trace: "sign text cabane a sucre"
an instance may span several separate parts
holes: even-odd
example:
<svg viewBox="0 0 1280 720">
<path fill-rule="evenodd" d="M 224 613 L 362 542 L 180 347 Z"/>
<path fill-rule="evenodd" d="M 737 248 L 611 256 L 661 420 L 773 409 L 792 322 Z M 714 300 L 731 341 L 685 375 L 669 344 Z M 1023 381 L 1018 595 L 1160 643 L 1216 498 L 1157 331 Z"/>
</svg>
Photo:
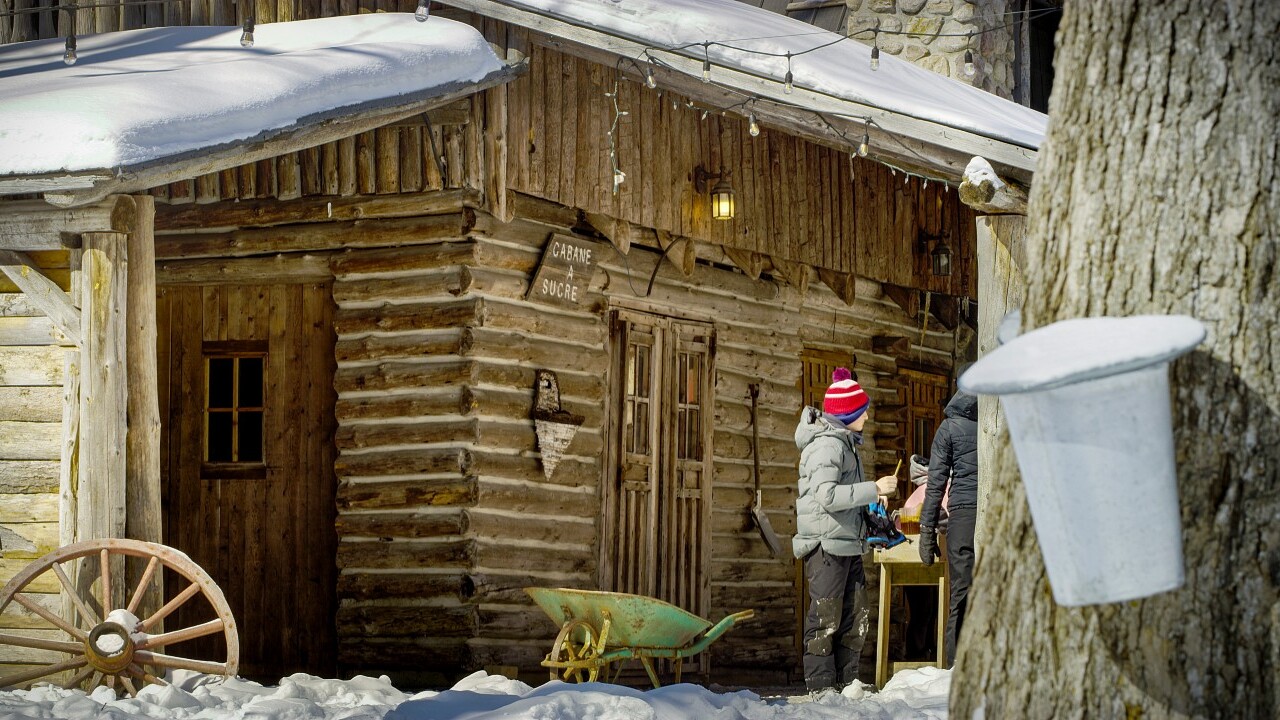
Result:
<svg viewBox="0 0 1280 720">
<path fill-rule="evenodd" d="M 585 301 L 587 289 L 597 267 L 599 244 L 585 239 L 556 234 L 550 238 L 526 296 L 528 300 L 569 307 L 578 307 Z"/>
</svg>

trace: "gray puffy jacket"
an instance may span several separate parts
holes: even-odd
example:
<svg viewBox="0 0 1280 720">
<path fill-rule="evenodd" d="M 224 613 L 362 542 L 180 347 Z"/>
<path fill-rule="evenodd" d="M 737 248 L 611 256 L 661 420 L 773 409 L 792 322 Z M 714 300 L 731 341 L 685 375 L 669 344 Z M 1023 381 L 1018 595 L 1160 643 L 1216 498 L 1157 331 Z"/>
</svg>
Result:
<svg viewBox="0 0 1280 720">
<path fill-rule="evenodd" d="M 804 557 L 820 545 L 829 554 L 841 556 L 862 555 L 866 550 L 867 531 L 864 520 L 863 507 L 877 501 L 877 490 L 875 482 L 864 482 L 861 461 L 856 446 L 860 441 L 860 436 L 849 430 L 836 419 L 813 408 L 805 408 L 795 432 L 795 442 L 801 453 L 799 472 L 799 494 L 796 501 L 797 515 L 797 530 L 793 540 L 793 554 L 798 558 Z"/>
</svg>

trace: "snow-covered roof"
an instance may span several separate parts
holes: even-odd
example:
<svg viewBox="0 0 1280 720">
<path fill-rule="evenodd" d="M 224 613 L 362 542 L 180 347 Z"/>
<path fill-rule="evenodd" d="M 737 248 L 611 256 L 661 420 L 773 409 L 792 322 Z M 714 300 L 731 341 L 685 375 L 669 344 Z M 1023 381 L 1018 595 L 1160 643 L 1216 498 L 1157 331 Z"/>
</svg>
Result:
<svg viewBox="0 0 1280 720">
<path fill-rule="evenodd" d="M 493 52 L 480 33 L 471 26 L 436 16 L 421 24 L 409 13 L 379 13 L 257 25 L 253 47 L 240 46 L 240 27 L 162 27 L 79 37 L 76 64 L 64 65 L 62 39 L 0 45 L 0 192 L 75 190 L 179 160 L 224 150 L 226 168 L 245 161 L 235 153 L 253 144 L 362 116 L 377 117 L 380 125 L 419 111 L 431 100 L 502 82 L 516 75 Z M 276 145 L 275 153 L 297 149 Z"/>
<path fill-rule="evenodd" d="M 651 57 L 684 74 L 701 76 L 703 59 L 710 58 L 712 82 L 744 93 L 843 118 L 871 118 L 880 129 L 900 138 L 959 149 L 963 159 L 949 162 L 950 174 L 957 179 L 969 157 L 976 154 L 1030 173 L 1046 129 L 1047 115 L 884 53 L 877 71 L 870 68 L 871 48 L 861 42 L 737 0 L 441 0 L 449 4 L 636 59 L 642 66 Z M 790 95 L 782 91 L 788 52 L 796 91 Z"/>
</svg>

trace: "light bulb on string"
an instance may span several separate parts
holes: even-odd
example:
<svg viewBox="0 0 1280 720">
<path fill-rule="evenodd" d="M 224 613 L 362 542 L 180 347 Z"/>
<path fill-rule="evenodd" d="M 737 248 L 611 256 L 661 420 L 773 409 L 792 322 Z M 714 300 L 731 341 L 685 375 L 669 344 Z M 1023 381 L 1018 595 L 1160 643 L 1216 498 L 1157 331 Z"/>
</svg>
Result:
<svg viewBox="0 0 1280 720">
<path fill-rule="evenodd" d="M 748 129 L 750 137 L 758 137 L 760 133 L 760 127 L 754 114 L 755 113 L 749 113 L 749 125 Z"/>
<path fill-rule="evenodd" d="M 709 115 L 709 111 L 707 110 L 703 110 L 701 114 L 701 115 L 700 119 L 705 121 Z"/>
<path fill-rule="evenodd" d="M 702 72 L 702 83 L 710 83 L 711 79 L 711 64 L 709 58 L 704 60 Z"/>
<path fill-rule="evenodd" d="M 647 88 L 652 89 L 656 88 L 656 79 L 654 75 L 652 67 L 646 67 L 645 84 Z"/>
<path fill-rule="evenodd" d="M 793 75 L 791 65 L 791 53 L 787 52 L 786 56 L 787 60 L 787 69 L 784 80 L 784 94 L 791 94 L 794 88 L 793 83 Z"/>
<path fill-rule="evenodd" d="M 240 39 L 240 43 L 242 47 L 248 48 L 254 46 L 254 18 L 251 16 L 245 18 L 243 25 L 243 31 Z"/>
<path fill-rule="evenodd" d="M 418 0 L 417 6 L 414 15 L 415 19 L 419 22 L 426 22 L 429 18 L 430 11 L 429 8 L 430 0 Z"/>
<path fill-rule="evenodd" d="M 866 157 L 869 151 L 869 132 L 864 129 L 864 136 L 858 147 L 858 155 L 861 157 Z"/>
<path fill-rule="evenodd" d="M 975 74 L 975 68 L 973 55 L 971 50 L 966 50 L 964 56 L 964 61 L 963 70 L 965 75 L 971 77 Z"/>
<path fill-rule="evenodd" d="M 74 34 L 69 34 L 65 41 L 65 51 L 63 57 L 63 62 L 69 66 L 75 64 L 78 58 L 76 52 L 77 42 Z"/>
<path fill-rule="evenodd" d="M 880 66 L 880 52 L 878 46 L 873 46 L 870 59 L 870 68 L 874 71 L 878 70 Z"/>
</svg>

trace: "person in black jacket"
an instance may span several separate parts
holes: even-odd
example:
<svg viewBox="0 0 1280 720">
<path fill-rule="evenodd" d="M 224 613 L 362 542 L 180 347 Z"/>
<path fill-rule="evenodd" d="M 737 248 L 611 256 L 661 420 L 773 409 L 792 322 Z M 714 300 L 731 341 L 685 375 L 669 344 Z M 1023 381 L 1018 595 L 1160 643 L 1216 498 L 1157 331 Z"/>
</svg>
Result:
<svg viewBox="0 0 1280 720">
<path fill-rule="evenodd" d="M 931 449 L 928 485 L 921 513 L 919 552 L 924 565 L 932 565 L 935 555 L 941 555 L 937 549 L 936 532 L 942 498 L 950 482 L 947 535 L 947 557 L 950 568 L 949 614 L 945 634 L 945 647 L 947 667 L 954 665 L 957 639 L 964 619 L 974 564 L 974 538 L 977 504 L 977 397 L 958 390 L 944 410 L 945 417 L 935 434 Z"/>
</svg>

